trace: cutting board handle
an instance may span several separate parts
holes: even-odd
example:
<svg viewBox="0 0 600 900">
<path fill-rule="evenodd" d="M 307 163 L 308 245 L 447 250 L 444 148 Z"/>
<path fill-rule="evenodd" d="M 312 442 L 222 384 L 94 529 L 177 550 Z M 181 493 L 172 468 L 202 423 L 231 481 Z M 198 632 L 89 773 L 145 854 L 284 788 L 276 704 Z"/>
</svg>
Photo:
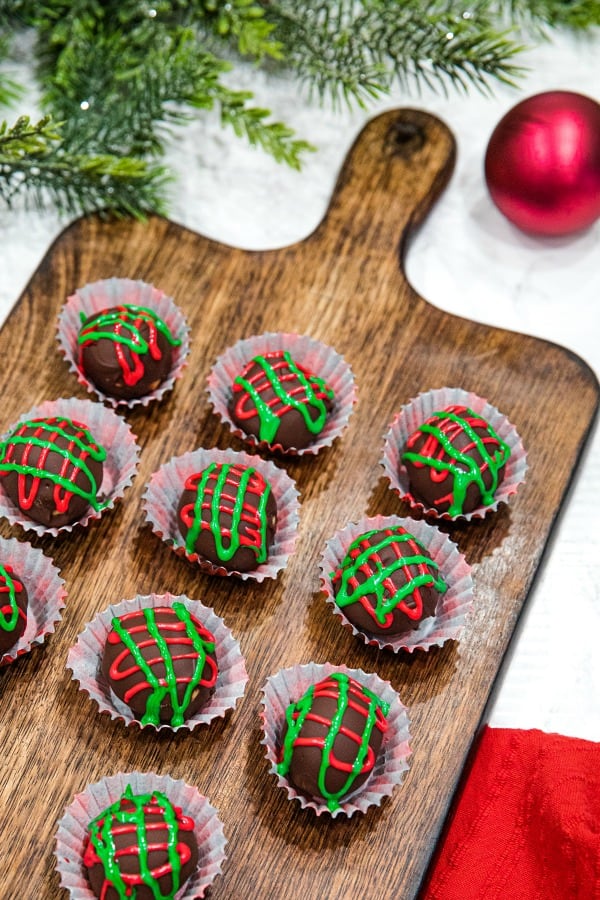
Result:
<svg viewBox="0 0 600 900">
<path fill-rule="evenodd" d="M 418 226 L 437 199 L 451 176 L 456 156 L 456 144 L 451 131 L 441 120 L 420 110 L 406 108 L 383 113 L 370 121 L 358 135 L 340 172 L 327 213 L 310 238 L 311 252 L 315 252 L 315 242 L 327 244 L 329 253 L 335 247 L 338 256 L 356 252 L 356 246 L 361 246 L 365 252 L 376 249 L 384 258 L 393 259 L 397 248 L 401 255 L 408 236 Z"/>
</svg>

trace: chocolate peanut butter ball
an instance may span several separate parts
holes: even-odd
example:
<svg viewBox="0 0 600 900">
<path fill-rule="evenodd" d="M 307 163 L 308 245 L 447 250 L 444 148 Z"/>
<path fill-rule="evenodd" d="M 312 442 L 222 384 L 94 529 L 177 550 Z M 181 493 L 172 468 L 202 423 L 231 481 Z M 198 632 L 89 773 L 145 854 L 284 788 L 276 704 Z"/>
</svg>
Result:
<svg viewBox="0 0 600 900">
<path fill-rule="evenodd" d="M 83 518 L 90 508 L 99 509 L 102 504 L 98 497 L 103 477 L 103 463 L 106 458 L 106 450 L 98 444 L 84 424 L 62 417 L 51 417 L 29 420 L 20 424 L 0 445 L 0 485 L 23 514 L 49 528 L 58 528 Z"/>
<path fill-rule="evenodd" d="M 390 708 L 371 691 L 343 672 L 333 672 L 329 676 L 310 687 L 302 697 L 287 708 L 281 741 L 280 758 L 277 769 L 302 795 L 324 801 L 332 812 L 340 808 L 344 800 L 366 782 L 374 768 L 387 728 L 386 716 Z"/>
<path fill-rule="evenodd" d="M 187 478 L 178 506 L 178 522 L 188 556 L 196 554 L 214 565 L 241 572 L 251 571 L 266 562 L 275 533 L 277 512 L 276 500 L 269 485 L 257 469 L 236 463 L 211 463 L 207 468 Z"/>
<path fill-rule="evenodd" d="M 288 351 L 278 350 L 254 357 L 234 380 L 229 410 L 232 419 L 245 433 L 272 446 L 280 445 L 284 449 L 303 449 L 313 443 L 325 426 L 328 416 L 334 405 L 334 394 L 325 381 L 294 360 Z"/>
<path fill-rule="evenodd" d="M 358 629 L 367 633 L 392 637 L 418 628 L 423 620 L 435 614 L 439 596 L 448 589 L 439 572 L 439 568 L 422 544 L 402 526 L 396 525 L 379 530 L 375 529 L 364 533 L 351 542 L 344 558 L 331 577 L 336 603 L 348 619 Z"/>
<path fill-rule="evenodd" d="M 510 455 L 510 449 L 484 418 L 465 406 L 455 404 L 435 413 L 410 435 L 402 452 L 401 461 L 408 473 L 411 495 L 415 500 L 440 513 L 448 512 L 453 517 L 493 504 L 496 490 L 504 479 L 506 463 Z"/>
<path fill-rule="evenodd" d="M 135 610 L 115 618 L 107 637 L 102 659 L 102 671 L 111 689 L 131 710 L 141 725 L 167 723 L 177 728 L 203 707 L 215 690 L 218 673 L 214 636 L 187 609 L 183 603 L 176 601 L 173 605 Z"/>
<path fill-rule="evenodd" d="M 172 804 L 166 795 L 159 791 L 136 795 L 129 786 L 122 797 L 98 815 L 90 824 L 83 857 L 83 862 L 93 893 L 102 900 L 122 900 L 127 897 L 134 897 L 138 900 L 154 900 L 158 897 L 174 898 L 198 866 L 198 848 L 193 819 Z"/>
<path fill-rule="evenodd" d="M 144 396 L 155 390 L 167 377 L 171 369 L 173 358 L 173 348 L 179 345 L 180 341 L 174 337 L 165 322 L 150 308 L 125 304 L 103 310 L 83 320 L 78 338 L 79 352 L 79 365 L 84 374 L 100 391 L 108 396 L 127 400 Z"/>
</svg>

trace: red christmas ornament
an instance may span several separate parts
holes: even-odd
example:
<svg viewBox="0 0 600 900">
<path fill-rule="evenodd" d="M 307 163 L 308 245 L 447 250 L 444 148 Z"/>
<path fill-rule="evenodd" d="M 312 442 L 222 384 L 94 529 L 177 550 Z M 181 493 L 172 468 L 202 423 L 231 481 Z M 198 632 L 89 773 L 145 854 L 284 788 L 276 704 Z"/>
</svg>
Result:
<svg viewBox="0 0 600 900">
<path fill-rule="evenodd" d="M 492 198 L 499 210 L 512 222 L 524 231 L 542 235 L 567 235 L 589 226 L 600 216 L 600 104 L 581 94 L 565 91 L 552 91 L 535 95 L 517 104 L 500 121 L 491 135 L 485 156 L 485 177 Z"/>
</svg>

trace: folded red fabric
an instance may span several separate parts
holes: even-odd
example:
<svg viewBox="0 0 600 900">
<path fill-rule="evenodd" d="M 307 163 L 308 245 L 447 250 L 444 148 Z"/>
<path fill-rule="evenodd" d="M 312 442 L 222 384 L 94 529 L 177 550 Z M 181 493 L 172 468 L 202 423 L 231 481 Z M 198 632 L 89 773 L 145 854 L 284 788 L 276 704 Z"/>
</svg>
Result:
<svg viewBox="0 0 600 900">
<path fill-rule="evenodd" d="M 422 893 L 422 900 L 567 900 L 600 900 L 600 743 L 532 730 L 496 729 L 485 727 L 470 771 L 460 795 L 447 832 L 442 841 L 427 886 Z"/>
</svg>

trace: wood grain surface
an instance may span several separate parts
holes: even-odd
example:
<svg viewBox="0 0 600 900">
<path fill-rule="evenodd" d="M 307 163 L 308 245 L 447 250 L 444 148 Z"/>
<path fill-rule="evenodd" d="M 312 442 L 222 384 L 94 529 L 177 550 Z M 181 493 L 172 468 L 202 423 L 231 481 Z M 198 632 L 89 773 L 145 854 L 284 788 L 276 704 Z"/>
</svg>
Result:
<svg viewBox="0 0 600 900">
<path fill-rule="evenodd" d="M 403 277 L 402 260 L 407 238 L 431 207 L 452 172 L 455 141 L 442 122 L 417 110 L 400 110 L 375 118 L 362 132 L 344 164 L 326 219 L 305 241 L 277 251 L 247 252 L 218 244 L 157 217 L 146 224 L 83 219 L 66 230 L 51 247 L 0 334 L 2 365 L 1 431 L 35 403 L 62 396 L 87 396 L 56 350 L 55 321 L 66 296 L 87 282 L 114 275 L 148 280 L 172 295 L 187 315 L 192 331 L 191 365 L 164 402 L 126 414 L 143 450 L 139 475 L 119 506 L 85 531 L 30 541 L 52 555 L 67 582 L 68 598 L 63 620 L 46 644 L 0 672 L 3 763 L 0 778 L 2 898 L 65 898 L 54 869 L 53 846 L 57 821 L 74 794 L 105 775 L 136 769 L 170 774 L 197 786 L 218 809 L 229 841 L 226 866 L 209 891 L 211 898 L 411 898 L 416 896 L 497 673 L 571 479 L 597 407 L 599 388 L 583 361 L 556 345 L 447 315 L 420 298 Z M 515 423 L 528 451 L 529 477 L 511 504 L 478 524 L 445 527 L 473 567 L 476 605 L 461 642 L 410 656 L 367 648 L 342 629 L 320 594 L 317 565 L 324 542 L 335 530 L 365 514 L 407 514 L 407 509 L 390 491 L 379 464 L 383 435 L 396 410 L 419 391 L 444 385 L 464 387 L 486 397 Z M 335 347 L 352 364 L 360 397 L 345 436 L 317 457 L 284 463 L 302 493 L 298 549 L 278 580 L 257 584 L 208 577 L 170 551 L 146 526 L 140 500 L 150 474 L 171 456 L 200 446 L 243 447 L 210 411 L 205 382 L 215 357 L 236 339 L 270 329 L 307 333 Z M 246 694 L 233 714 L 211 726 L 175 736 L 129 730 L 101 715 L 65 671 L 66 653 L 88 620 L 109 604 L 144 592 L 184 593 L 213 607 L 238 637 L 251 676 Z M 289 801 L 267 771 L 259 729 L 260 690 L 267 676 L 282 667 L 313 660 L 359 667 L 389 679 L 410 711 L 413 753 L 407 780 L 378 808 L 345 821 L 318 818 Z M 1 534 L 29 537 L 3 522 Z"/>
</svg>

